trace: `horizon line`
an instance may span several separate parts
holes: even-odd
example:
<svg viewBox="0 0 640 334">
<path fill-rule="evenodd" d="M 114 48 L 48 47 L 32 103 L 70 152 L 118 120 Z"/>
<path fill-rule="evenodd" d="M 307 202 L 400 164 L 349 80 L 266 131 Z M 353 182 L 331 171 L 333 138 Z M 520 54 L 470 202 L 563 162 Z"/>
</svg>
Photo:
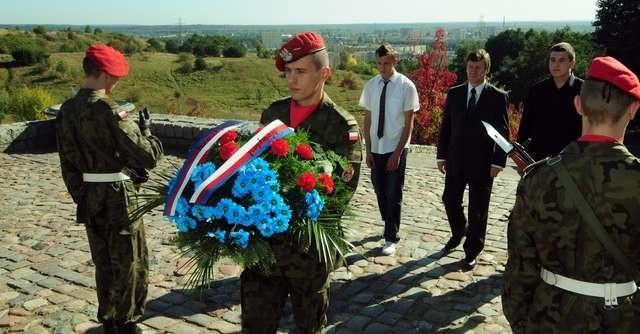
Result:
<svg viewBox="0 0 640 334">
<path fill-rule="evenodd" d="M 260 27 L 277 26 L 301 26 L 356 25 L 367 25 L 388 24 L 392 25 L 411 24 L 445 24 L 468 23 L 497 23 L 501 24 L 512 23 L 552 23 L 575 22 L 593 23 L 596 20 L 582 19 L 572 19 L 568 20 L 516 20 L 510 21 L 506 20 L 490 21 L 477 20 L 469 21 L 434 21 L 412 22 L 369 22 L 347 23 L 298 23 L 276 24 L 212 24 L 204 23 L 182 24 L 177 23 L 171 24 L 131 24 L 127 23 L 93 24 L 76 23 L 72 24 L 66 23 L 1 23 L 0 26 L 13 26 L 20 25 L 29 26 L 33 25 L 62 26 L 135 26 L 139 27 L 150 26 L 180 26 L 184 27 L 193 26 L 232 26 L 245 27 L 256 26 Z"/>
</svg>

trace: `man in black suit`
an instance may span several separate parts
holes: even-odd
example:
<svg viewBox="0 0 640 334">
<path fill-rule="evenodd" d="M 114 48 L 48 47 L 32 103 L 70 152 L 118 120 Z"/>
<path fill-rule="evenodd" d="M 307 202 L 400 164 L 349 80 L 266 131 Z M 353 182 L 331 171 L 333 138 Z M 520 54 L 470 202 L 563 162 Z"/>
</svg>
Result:
<svg viewBox="0 0 640 334">
<path fill-rule="evenodd" d="M 466 68 L 468 82 L 451 88 L 448 92 L 444 110 L 444 118 L 439 134 L 437 150 L 437 167 L 445 176 L 444 192 L 442 197 L 450 226 L 452 235 L 442 251 L 446 254 L 457 247 L 466 233 L 466 239 L 463 246 L 465 253 L 463 268 L 469 270 L 475 266 L 477 255 L 483 250 L 488 215 L 488 211 L 493 179 L 505 167 L 506 155 L 492 140 L 486 133 L 481 121 L 489 122 L 507 139 L 509 133 L 507 112 L 508 100 L 507 93 L 486 82 L 486 76 L 490 67 L 490 56 L 485 50 L 481 49 L 468 54 Z M 468 227 L 462 204 L 464 191 L 467 184 L 469 188 Z"/>
</svg>

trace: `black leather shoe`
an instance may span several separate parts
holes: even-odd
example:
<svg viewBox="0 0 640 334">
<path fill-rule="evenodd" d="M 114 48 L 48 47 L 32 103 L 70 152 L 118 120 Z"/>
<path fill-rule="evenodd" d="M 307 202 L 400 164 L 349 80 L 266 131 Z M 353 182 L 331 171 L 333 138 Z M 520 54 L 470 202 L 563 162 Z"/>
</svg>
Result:
<svg viewBox="0 0 640 334">
<path fill-rule="evenodd" d="M 141 330 L 139 329 L 135 323 L 128 323 L 126 324 L 117 326 L 117 334 L 140 334 Z"/>
<path fill-rule="evenodd" d="M 470 271 L 474 268 L 476 264 L 476 260 L 474 259 L 469 261 L 465 259 L 466 260 L 462 260 L 461 265 L 461 269 L 464 271 Z"/>
<path fill-rule="evenodd" d="M 442 251 L 445 254 L 447 254 L 454 250 L 460 243 L 460 240 L 449 239 L 448 241 L 443 248 Z"/>
<path fill-rule="evenodd" d="M 114 320 L 108 320 L 102 323 L 103 330 L 105 334 L 119 334 L 117 328 L 117 327 L 113 321 Z"/>
</svg>

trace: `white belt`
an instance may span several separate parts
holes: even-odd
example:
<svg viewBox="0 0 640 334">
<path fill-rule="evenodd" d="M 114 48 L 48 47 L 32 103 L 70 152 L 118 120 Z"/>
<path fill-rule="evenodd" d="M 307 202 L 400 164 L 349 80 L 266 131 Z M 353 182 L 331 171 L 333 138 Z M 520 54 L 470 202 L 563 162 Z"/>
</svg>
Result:
<svg viewBox="0 0 640 334">
<path fill-rule="evenodd" d="M 638 289 L 635 282 L 631 281 L 623 283 L 594 283 L 577 280 L 560 275 L 547 270 L 542 267 L 540 275 L 544 282 L 562 289 L 568 291 L 584 295 L 604 298 L 605 302 L 605 306 L 618 306 L 617 298 L 634 294 Z"/>
<path fill-rule="evenodd" d="M 121 172 L 115 173 L 83 173 L 83 182 L 100 183 L 105 182 L 105 183 L 129 180 L 129 176 Z"/>
</svg>

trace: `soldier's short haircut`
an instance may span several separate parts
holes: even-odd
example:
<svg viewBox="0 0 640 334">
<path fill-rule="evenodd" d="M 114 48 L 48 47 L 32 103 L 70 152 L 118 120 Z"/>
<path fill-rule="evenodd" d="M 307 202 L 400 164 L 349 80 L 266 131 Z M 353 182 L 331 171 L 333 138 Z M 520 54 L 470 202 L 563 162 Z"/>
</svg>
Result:
<svg viewBox="0 0 640 334">
<path fill-rule="evenodd" d="M 575 58 L 575 51 L 572 45 L 566 42 L 561 42 L 554 45 L 550 48 L 550 52 L 567 52 L 569 55 L 570 60 L 573 61 Z"/>
<path fill-rule="evenodd" d="M 471 61 L 476 62 L 483 61 L 486 67 L 486 71 L 490 69 L 491 62 L 489 53 L 486 50 L 482 49 L 478 49 L 478 50 L 470 52 L 467 56 L 466 62 Z"/>
<path fill-rule="evenodd" d="M 390 55 L 395 59 L 397 59 L 397 53 L 393 47 L 389 44 L 383 44 L 375 51 L 376 57 L 383 57 L 389 55 Z"/>
<path fill-rule="evenodd" d="M 581 87 L 580 96 L 582 103 L 582 109 L 590 124 L 601 124 L 610 121 L 614 123 L 620 120 L 634 101 L 634 98 L 615 86 L 607 82 L 593 79 L 586 79 Z"/>
<path fill-rule="evenodd" d="M 312 58 L 313 62 L 316 67 L 317 70 L 320 70 L 322 68 L 331 66 L 330 65 L 328 51 L 325 49 L 319 51 L 312 54 Z"/>
<path fill-rule="evenodd" d="M 94 61 L 87 57 L 86 56 L 83 60 L 83 68 L 85 75 L 85 77 L 99 77 L 102 72 L 99 68 L 95 63 Z"/>
</svg>

